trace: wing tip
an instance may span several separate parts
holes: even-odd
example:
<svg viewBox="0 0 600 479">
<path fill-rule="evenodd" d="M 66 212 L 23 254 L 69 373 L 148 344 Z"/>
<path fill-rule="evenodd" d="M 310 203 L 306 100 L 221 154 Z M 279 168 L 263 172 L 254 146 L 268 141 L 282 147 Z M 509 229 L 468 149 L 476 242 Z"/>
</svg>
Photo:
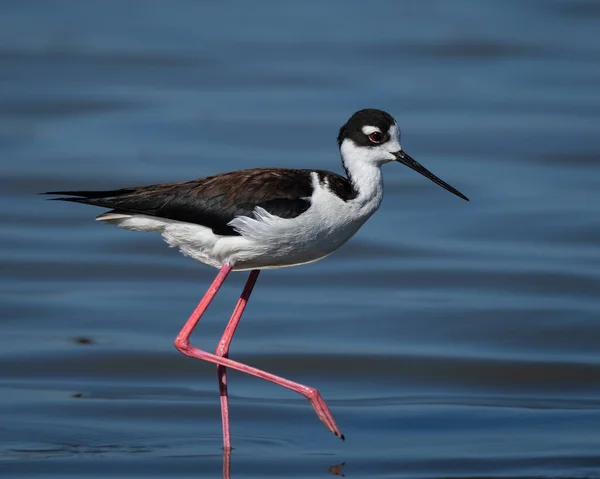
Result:
<svg viewBox="0 0 600 479">
<path fill-rule="evenodd" d="M 42 192 L 37 195 L 61 195 L 60 197 L 54 198 L 45 198 L 49 201 L 65 201 L 78 202 L 86 199 L 82 193 L 83 192 L 69 191 L 50 191 L 48 192 Z M 68 196 L 61 196 L 66 195 Z"/>
<path fill-rule="evenodd" d="M 77 202 L 83 202 L 87 199 L 79 197 L 78 197 L 59 197 L 55 198 L 46 198 L 46 200 L 51 201 L 58 201 Z"/>
</svg>

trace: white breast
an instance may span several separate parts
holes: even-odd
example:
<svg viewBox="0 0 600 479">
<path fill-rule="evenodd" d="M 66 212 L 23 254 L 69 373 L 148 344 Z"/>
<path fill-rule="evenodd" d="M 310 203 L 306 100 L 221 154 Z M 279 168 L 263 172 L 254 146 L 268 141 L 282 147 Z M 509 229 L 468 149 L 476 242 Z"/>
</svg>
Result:
<svg viewBox="0 0 600 479">
<path fill-rule="evenodd" d="M 383 192 L 380 170 L 375 168 L 377 174 L 372 179 L 376 187 L 370 189 L 371 194 L 365 195 L 359 188 L 359 194 L 355 199 L 344 201 L 332 192 L 326 183 L 320 183 L 317 174 L 313 172 L 313 194 L 311 198 L 311 207 L 298 217 L 289 219 L 277 217 L 260 208 L 255 210 L 255 218 L 239 217 L 229 223 L 246 239 L 252 244 L 251 251 L 238 251 L 235 255 L 235 269 L 272 268 L 302 264 L 316 261 L 330 254 L 351 238 L 380 205 Z"/>
</svg>

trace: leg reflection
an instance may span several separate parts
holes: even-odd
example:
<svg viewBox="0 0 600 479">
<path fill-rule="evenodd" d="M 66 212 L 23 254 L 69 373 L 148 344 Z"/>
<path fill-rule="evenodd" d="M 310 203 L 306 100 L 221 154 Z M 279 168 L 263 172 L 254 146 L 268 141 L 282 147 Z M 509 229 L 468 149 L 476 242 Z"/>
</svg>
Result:
<svg viewBox="0 0 600 479">
<path fill-rule="evenodd" d="M 342 468 L 345 464 L 346 463 L 341 463 L 330 467 L 328 470 L 328 472 L 334 475 L 345 477 L 344 472 L 343 474 Z"/>
<path fill-rule="evenodd" d="M 223 454 L 223 479 L 230 479 L 231 456 L 231 449 L 224 449 Z"/>
<path fill-rule="evenodd" d="M 231 479 L 231 449 L 224 449 L 223 454 L 223 479 Z M 328 472 L 336 476 L 345 477 L 342 468 L 346 463 L 339 463 L 341 464 L 334 465 L 328 468 Z"/>
</svg>

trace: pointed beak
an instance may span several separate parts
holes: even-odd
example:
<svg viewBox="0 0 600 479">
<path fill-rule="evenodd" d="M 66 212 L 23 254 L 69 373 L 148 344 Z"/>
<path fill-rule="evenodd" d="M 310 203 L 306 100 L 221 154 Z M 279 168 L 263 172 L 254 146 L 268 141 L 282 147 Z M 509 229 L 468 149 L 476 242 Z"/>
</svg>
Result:
<svg viewBox="0 0 600 479">
<path fill-rule="evenodd" d="M 405 165 L 421 174 L 448 191 L 469 202 L 469 199 L 457 190 L 445 182 L 440 179 L 407 154 L 401 150 L 400 151 L 393 153 L 397 160 L 399 162 Z"/>
</svg>

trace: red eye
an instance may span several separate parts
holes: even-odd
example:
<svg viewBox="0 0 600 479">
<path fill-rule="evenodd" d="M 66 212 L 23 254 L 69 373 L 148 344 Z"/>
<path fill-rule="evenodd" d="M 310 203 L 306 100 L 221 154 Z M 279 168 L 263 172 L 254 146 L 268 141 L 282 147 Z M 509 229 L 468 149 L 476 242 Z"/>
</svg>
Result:
<svg viewBox="0 0 600 479">
<path fill-rule="evenodd" d="M 373 143 L 377 144 L 381 143 L 383 139 L 383 135 L 381 132 L 377 131 L 373 132 L 374 133 L 369 134 L 369 140 Z"/>
</svg>

